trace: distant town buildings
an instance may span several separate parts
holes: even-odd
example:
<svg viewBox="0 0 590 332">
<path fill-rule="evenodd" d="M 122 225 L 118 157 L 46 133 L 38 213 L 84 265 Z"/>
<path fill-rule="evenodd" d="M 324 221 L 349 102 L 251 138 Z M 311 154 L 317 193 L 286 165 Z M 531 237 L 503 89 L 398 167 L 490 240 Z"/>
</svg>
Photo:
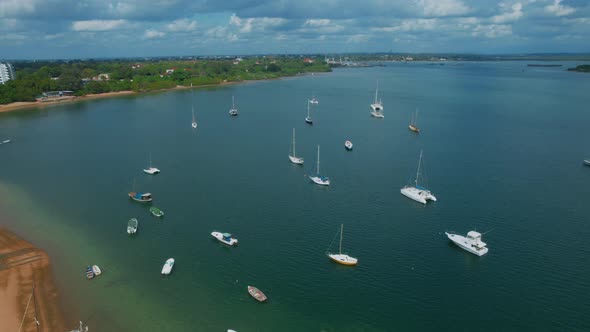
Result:
<svg viewBox="0 0 590 332">
<path fill-rule="evenodd" d="M 8 81 L 12 79 L 15 79 L 15 75 L 13 66 L 10 63 L 6 62 L 0 62 L 0 84 L 4 84 Z"/>
</svg>

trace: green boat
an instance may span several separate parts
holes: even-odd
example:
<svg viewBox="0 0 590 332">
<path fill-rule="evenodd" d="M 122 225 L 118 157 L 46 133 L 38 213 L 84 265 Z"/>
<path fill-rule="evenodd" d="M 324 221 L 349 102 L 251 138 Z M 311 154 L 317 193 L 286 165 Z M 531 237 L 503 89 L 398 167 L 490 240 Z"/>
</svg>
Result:
<svg viewBox="0 0 590 332">
<path fill-rule="evenodd" d="M 157 217 L 161 217 L 165 214 L 164 213 L 163 211 L 156 207 L 152 207 L 148 210 L 155 216 Z"/>
</svg>

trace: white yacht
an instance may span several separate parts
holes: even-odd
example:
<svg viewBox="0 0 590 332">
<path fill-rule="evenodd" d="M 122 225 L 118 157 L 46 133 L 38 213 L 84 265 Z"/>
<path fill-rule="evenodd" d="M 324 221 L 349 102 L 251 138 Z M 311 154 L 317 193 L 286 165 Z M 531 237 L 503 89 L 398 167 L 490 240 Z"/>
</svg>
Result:
<svg viewBox="0 0 590 332">
<path fill-rule="evenodd" d="M 481 241 L 481 233 L 474 231 L 469 231 L 466 236 L 464 236 L 452 233 L 446 232 L 445 233 L 450 240 L 458 246 L 467 251 L 479 256 L 485 255 L 488 251 L 485 243 Z"/>
<path fill-rule="evenodd" d="M 236 116 L 240 113 L 238 113 L 238 109 L 236 108 L 234 100 L 234 96 L 232 96 L 232 106 L 229 111 L 229 115 L 232 116 Z"/>
<path fill-rule="evenodd" d="M 320 146 L 318 145 L 317 163 L 316 174 L 314 175 L 309 175 L 310 180 L 319 185 L 325 186 L 329 186 L 330 184 L 330 180 L 328 177 L 320 175 Z"/>
<path fill-rule="evenodd" d="M 296 157 L 295 148 L 295 128 L 293 128 L 292 148 L 292 150 L 290 154 L 289 155 L 289 159 L 292 163 L 300 165 L 303 165 L 304 161 L 304 159 L 300 157 Z"/>
<path fill-rule="evenodd" d="M 150 152 L 149 159 L 149 166 L 148 168 L 143 170 L 145 173 L 152 175 L 159 173 L 160 173 L 160 171 L 159 169 L 152 166 L 152 161 L 151 154 Z"/>
<path fill-rule="evenodd" d="M 215 238 L 221 242 L 230 246 L 233 246 L 238 244 L 238 240 L 237 239 L 232 237 L 232 235 L 228 233 L 212 232 L 211 235 Z"/>
<path fill-rule="evenodd" d="M 375 94 L 375 98 L 373 102 L 370 106 L 372 110 L 370 112 L 373 117 L 382 118 L 384 118 L 383 111 L 383 107 L 384 109 L 382 102 L 378 97 L 378 80 L 377 82 L 377 86 Z"/>
<path fill-rule="evenodd" d="M 174 265 L 175 261 L 173 258 L 169 258 L 165 263 L 162 269 L 161 274 L 165 275 L 169 275 L 171 272 Z"/>
<path fill-rule="evenodd" d="M 418 202 L 425 204 L 427 203 L 427 200 L 436 201 L 436 197 L 431 193 L 429 189 L 423 187 L 418 184 L 418 180 L 420 175 L 420 171 L 422 156 L 422 151 L 421 151 L 415 180 L 414 181 L 415 185 L 406 185 L 400 190 L 401 194 Z"/>
</svg>

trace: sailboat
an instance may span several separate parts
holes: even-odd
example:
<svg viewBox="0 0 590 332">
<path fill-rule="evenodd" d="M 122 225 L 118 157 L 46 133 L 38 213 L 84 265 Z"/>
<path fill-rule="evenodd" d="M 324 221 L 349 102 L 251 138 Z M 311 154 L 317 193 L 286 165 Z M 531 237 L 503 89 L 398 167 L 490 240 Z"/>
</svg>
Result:
<svg viewBox="0 0 590 332">
<path fill-rule="evenodd" d="M 149 155 L 149 166 L 148 168 L 143 170 L 144 172 L 148 174 L 153 175 L 160 172 L 160 170 L 159 169 L 152 166 L 152 162 L 151 153 Z"/>
<path fill-rule="evenodd" d="M 427 200 L 436 201 L 436 197 L 431 193 L 429 189 L 423 187 L 418 184 L 418 180 L 420 175 L 420 171 L 422 156 L 423 154 L 421 149 L 420 155 L 416 177 L 414 181 L 415 185 L 407 185 L 400 190 L 401 194 L 418 202 L 425 204 L 427 203 Z"/>
<path fill-rule="evenodd" d="M 305 119 L 305 122 L 309 124 L 313 124 L 313 121 L 310 114 L 310 104 L 308 101 L 307 108 L 307 115 Z"/>
<path fill-rule="evenodd" d="M 328 177 L 322 176 L 320 174 L 320 147 L 318 144 L 317 163 L 316 174 L 314 175 L 309 175 L 310 180 L 319 185 L 327 186 L 330 185 L 330 180 Z"/>
<path fill-rule="evenodd" d="M 375 97 L 374 101 L 370 106 L 372 110 L 370 113 L 373 117 L 382 118 L 384 118 L 383 111 L 383 106 L 382 102 L 378 97 L 378 80 L 377 82 L 377 87 L 375 93 Z"/>
<path fill-rule="evenodd" d="M 195 117 L 194 108 L 194 99 L 193 94 L 194 94 L 192 90 L 192 82 L 191 85 L 191 96 L 192 114 L 192 122 L 191 126 L 196 129 L 198 125 L 197 124 Z"/>
<path fill-rule="evenodd" d="M 232 96 L 232 106 L 229 111 L 229 115 L 232 116 L 237 116 L 238 114 L 238 109 L 235 107 L 234 96 Z"/>
<path fill-rule="evenodd" d="M 304 163 L 304 159 L 299 157 L 296 157 L 295 146 L 296 146 L 295 141 L 295 128 L 293 128 L 292 150 L 291 153 L 290 155 L 289 153 L 289 159 L 292 163 L 296 164 L 301 165 Z"/>
<path fill-rule="evenodd" d="M 128 196 L 132 199 L 139 202 L 150 202 L 152 201 L 152 197 L 151 193 L 136 192 L 135 189 L 135 181 L 134 179 L 133 187 L 133 191 L 128 193 Z"/>
<path fill-rule="evenodd" d="M 341 224 L 340 235 L 339 250 L 338 254 L 333 254 L 328 252 L 326 253 L 329 258 L 337 263 L 350 266 L 357 265 L 358 261 L 358 259 L 350 256 L 346 254 L 342 254 L 342 246 L 343 228 L 343 224 Z"/>
<path fill-rule="evenodd" d="M 418 111 L 417 108 L 414 116 L 413 114 L 411 121 L 409 125 L 409 129 L 414 132 L 419 133 L 420 131 L 416 124 L 417 120 L 417 115 Z"/>
</svg>

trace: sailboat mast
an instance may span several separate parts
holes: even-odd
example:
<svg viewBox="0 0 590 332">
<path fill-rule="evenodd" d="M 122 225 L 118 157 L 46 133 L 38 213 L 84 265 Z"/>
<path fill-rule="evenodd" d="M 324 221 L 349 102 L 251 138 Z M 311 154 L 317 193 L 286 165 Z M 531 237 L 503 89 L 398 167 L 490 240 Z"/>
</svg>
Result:
<svg viewBox="0 0 590 332">
<path fill-rule="evenodd" d="M 235 109 L 235 106 L 234 97 L 232 94 L 232 109 Z"/>
<path fill-rule="evenodd" d="M 343 229 L 343 224 L 341 224 L 340 238 L 339 249 L 339 254 L 343 253 L 342 252 L 341 248 L 342 246 Z"/>
<path fill-rule="evenodd" d="M 307 116 L 309 119 L 310 115 L 310 105 L 309 107 L 310 102 L 308 100 L 307 107 Z"/>
<path fill-rule="evenodd" d="M 375 94 L 375 98 L 374 103 L 376 104 L 378 101 L 378 82 L 377 80 L 377 85 Z"/>
<path fill-rule="evenodd" d="M 294 158 L 296 155 L 296 150 L 295 133 L 295 128 L 293 128 L 293 137 L 292 142 L 293 148 L 292 146 L 293 152 L 292 150 L 293 156 Z"/>
<path fill-rule="evenodd" d="M 416 125 L 417 121 L 418 109 L 416 109 L 414 121 L 414 125 Z"/>
<path fill-rule="evenodd" d="M 418 167 L 416 175 L 415 182 L 416 186 L 418 186 L 418 179 L 420 170 L 422 155 L 423 151 L 421 150 L 420 154 Z"/>
<path fill-rule="evenodd" d="M 317 162 L 317 173 L 319 176 L 320 172 L 320 145 L 318 145 Z"/>
<path fill-rule="evenodd" d="M 149 154 L 149 166 L 151 169 L 152 165 L 152 160 L 151 151 Z"/>
</svg>

